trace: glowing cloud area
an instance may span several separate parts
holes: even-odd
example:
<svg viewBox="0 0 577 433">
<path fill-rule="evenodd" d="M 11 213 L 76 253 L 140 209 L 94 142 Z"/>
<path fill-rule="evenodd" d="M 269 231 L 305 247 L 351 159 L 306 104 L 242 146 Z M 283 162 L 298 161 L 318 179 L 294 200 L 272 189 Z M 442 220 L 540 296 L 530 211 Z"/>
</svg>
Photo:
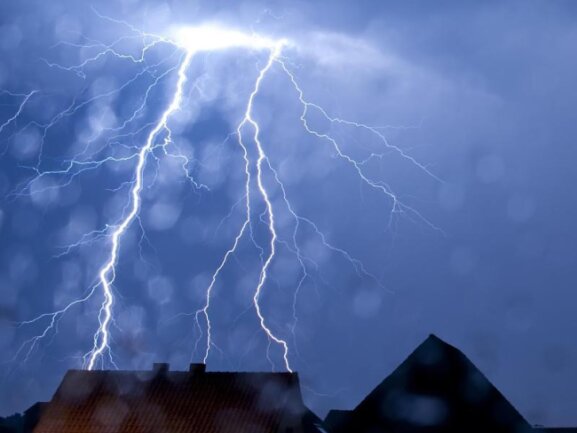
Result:
<svg viewBox="0 0 577 433">
<path fill-rule="evenodd" d="M 244 48 L 254 50 L 263 50 L 278 49 L 287 44 L 285 39 L 276 40 L 268 38 L 255 34 L 244 33 L 240 31 L 223 27 L 218 25 L 211 25 L 207 24 L 198 26 L 186 26 L 175 28 L 171 33 L 175 44 L 191 52 L 224 50 L 234 48 Z"/>
</svg>

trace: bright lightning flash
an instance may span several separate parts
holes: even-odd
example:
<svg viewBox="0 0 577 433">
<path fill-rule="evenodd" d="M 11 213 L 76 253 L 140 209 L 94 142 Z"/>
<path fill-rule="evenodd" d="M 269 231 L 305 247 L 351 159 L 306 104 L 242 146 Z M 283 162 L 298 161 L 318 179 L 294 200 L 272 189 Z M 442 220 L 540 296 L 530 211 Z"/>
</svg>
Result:
<svg viewBox="0 0 577 433">
<path fill-rule="evenodd" d="M 30 325 L 48 319 L 48 326 L 39 334 L 24 343 L 16 355 L 27 348 L 26 359 L 48 333 L 57 331 L 58 321 L 71 309 L 100 293 L 102 298 L 98 315 L 98 327 L 93 337 L 92 348 L 84 357 L 84 367 L 90 370 L 103 365 L 107 358 L 113 366 L 111 326 L 114 322 L 114 284 L 123 237 L 135 221 L 139 222 L 146 169 L 158 150 L 181 161 L 186 177 L 198 191 L 207 188 L 194 180 L 187 168 L 191 162 L 172 141 L 171 120 L 174 114 L 182 108 L 190 66 L 197 53 L 236 49 L 267 52 L 268 56 L 265 63 L 259 69 L 236 130 L 236 135 L 244 160 L 244 198 L 244 218 L 230 248 L 223 255 L 206 288 L 204 305 L 193 314 L 199 333 L 196 345 L 204 338 L 200 318 L 205 321 L 206 343 L 202 359 L 206 363 L 214 344 L 209 312 L 215 286 L 230 259 L 237 251 L 242 240 L 248 235 L 260 252 L 261 261 L 252 301 L 261 329 L 269 340 L 281 349 L 285 370 L 292 372 L 288 342 L 271 329 L 263 312 L 260 301 L 279 247 L 283 246 L 296 256 L 302 272 L 293 298 L 293 336 L 297 320 L 296 299 L 306 279 L 310 277 L 309 267 L 319 268 L 312 258 L 306 256 L 298 243 L 298 235 L 304 225 L 310 227 L 325 247 L 347 260 L 360 277 L 368 277 L 380 285 L 379 279 L 366 270 L 363 264 L 346 251 L 332 244 L 314 222 L 296 212 L 278 172 L 271 163 L 261 136 L 261 127 L 253 114 L 256 101 L 269 73 L 274 69 L 286 76 L 302 108 L 300 119 L 306 133 L 329 144 L 338 157 L 349 166 L 362 182 L 381 193 L 393 209 L 387 221 L 390 226 L 394 213 L 409 213 L 427 222 L 416 210 L 403 204 L 386 183 L 371 178 L 364 169 L 369 160 L 383 157 L 392 150 L 429 175 L 435 177 L 429 170 L 399 148 L 390 144 L 376 127 L 331 117 L 323 107 L 307 101 L 295 75 L 287 68 L 282 51 L 291 44 L 285 39 L 278 40 L 212 25 L 176 28 L 169 32 L 168 37 L 144 33 L 126 23 L 98 15 L 104 19 L 128 27 L 134 39 L 141 41 L 143 48 L 138 56 L 117 52 L 117 42 L 107 45 L 94 40 L 81 48 L 100 48 L 97 54 L 77 65 L 67 66 L 47 64 L 86 77 L 85 67 L 103 57 L 109 56 L 143 66 L 143 70 L 115 91 L 120 92 L 147 74 L 155 77 L 147 88 L 143 102 L 119 127 L 105 130 L 111 134 L 96 150 L 91 150 L 97 135 L 88 141 L 83 151 L 67 162 L 62 170 L 42 170 L 42 153 L 34 170 L 36 175 L 19 193 L 29 192 L 34 181 L 50 176 L 64 179 L 58 187 L 68 186 L 77 176 L 108 164 L 133 163 L 130 182 L 121 185 L 118 190 L 128 185 L 127 203 L 121 216 L 104 228 L 84 235 L 80 241 L 67 247 L 62 255 L 68 254 L 72 249 L 102 239 L 107 240 L 107 255 L 94 284 L 87 293 L 55 312 L 43 314 L 20 325 Z M 309 123 L 307 115 L 314 110 L 328 121 L 368 131 L 383 143 L 383 153 L 371 153 L 365 160 L 358 160 L 346 153 L 334 137 L 314 129 Z M 150 92 L 172 73 L 177 75 L 166 107 L 157 120 L 129 133 L 127 128 L 136 121 L 146 107 Z M 294 221 L 294 228 L 288 241 L 279 235 L 271 190 L 264 175 L 269 172 L 282 193 L 282 202 Z M 164 73 L 155 75 L 150 72 L 164 64 L 147 65 L 146 56 L 158 44 L 174 48 L 173 55 L 179 55 L 178 66 L 168 68 Z M 54 125 L 78 112 L 82 107 L 107 96 L 111 92 L 80 102 L 75 101 L 46 124 L 30 123 L 44 130 L 43 139 Z M 121 145 L 131 153 L 118 156 L 115 151 L 123 139 L 133 137 L 150 127 L 143 145 L 133 147 Z M 266 249 L 257 244 L 252 234 L 252 225 L 261 223 L 267 227 L 268 243 Z M 0 132 L 20 116 L 27 101 L 39 91 L 20 95 L 22 100 L 15 114 L 0 125 Z M 265 210 L 254 222 L 253 209 L 255 202 L 264 206 Z M 251 193 L 253 184 L 258 192 L 255 198 Z M 255 151 L 249 151 L 252 142 Z"/>
<path fill-rule="evenodd" d="M 175 43 L 189 52 L 214 51 L 236 48 L 243 48 L 251 50 L 274 50 L 288 43 L 286 40 L 275 40 L 267 38 L 254 34 L 247 34 L 242 32 L 213 25 L 204 25 L 195 27 L 181 27 L 171 31 Z"/>
<path fill-rule="evenodd" d="M 99 277 L 104 293 L 104 300 L 99 317 L 100 327 L 95 335 L 93 348 L 88 357 L 87 369 L 92 370 L 100 356 L 109 348 L 109 328 L 112 317 L 113 295 L 111 287 L 116 273 L 115 265 L 117 261 L 120 244 L 120 239 L 137 216 L 141 206 L 141 194 L 143 183 L 143 173 L 148 155 L 152 149 L 155 139 L 162 130 L 168 130 L 168 121 L 171 115 L 180 108 L 184 86 L 186 79 L 186 71 L 191 61 L 193 52 L 189 51 L 185 56 L 178 71 L 178 79 L 175 91 L 169 106 L 162 114 L 160 119 L 150 133 L 146 142 L 138 154 L 138 161 L 134 172 L 135 180 L 131 190 L 131 207 L 129 212 L 114 230 L 111 237 L 111 247 L 108 260 L 99 273 Z"/>
</svg>

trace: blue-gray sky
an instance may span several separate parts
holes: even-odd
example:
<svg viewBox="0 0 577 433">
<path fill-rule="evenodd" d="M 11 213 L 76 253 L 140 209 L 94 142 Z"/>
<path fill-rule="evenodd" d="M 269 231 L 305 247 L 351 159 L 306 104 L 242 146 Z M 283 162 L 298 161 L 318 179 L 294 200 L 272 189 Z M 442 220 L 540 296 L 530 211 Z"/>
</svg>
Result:
<svg viewBox="0 0 577 433">
<path fill-rule="evenodd" d="M 261 123 L 263 143 L 297 213 L 314 221 L 333 245 L 348 250 L 381 284 L 357 273 L 341 254 L 327 250 L 309 227 L 298 232 L 299 246 L 315 262 L 297 298 L 298 323 L 291 334 L 293 294 L 301 275 L 296 256 L 280 244 L 261 302 L 272 329 L 289 343 L 291 364 L 300 372 L 307 403 L 321 416 L 330 408 L 351 408 L 431 332 L 462 349 L 532 424 L 577 425 L 576 319 L 577 245 L 576 143 L 577 63 L 577 5 L 569 1 L 465 2 L 461 1 L 169 2 L 144 1 L 48 2 L 25 0 L 0 4 L 0 117 L 0 125 L 12 117 L 28 92 L 36 90 L 15 122 L 9 122 L 0 135 L 0 341 L 1 363 L 0 414 L 7 415 L 50 397 L 66 369 L 79 367 L 96 331 L 99 295 L 69 311 L 60 321 L 57 334 L 49 333 L 26 358 L 29 347 L 21 345 L 41 332 L 46 321 L 23 327 L 16 324 L 59 309 L 86 293 L 105 260 L 109 241 L 106 237 L 57 256 L 87 233 L 117 223 L 127 202 L 134 160 L 106 164 L 75 177 L 45 176 L 31 183 L 42 145 L 41 171 L 60 170 L 85 147 L 118 157 L 130 155 L 169 101 L 176 77 L 169 73 L 151 93 L 145 108 L 122 136 L 106 145 L 106 128 L 118 128 L 138 107 L 151 80 L 178 64 L 180 52 L 167 45 L 147 53 L 146 65 L 159 64 L 140 76 L 143 66 L 107 54 L 78 74 L 53 65 L 70 66 L 96 55 L 96 40 L 109 44 L 131 31 L 97 14 L 122 20 L 151 33 L 166 32 L 170 27 L 211 22 L 294 41 L 285 59 L 310 101 L 320 104 L 333 116 L 377 126 L 389 141 L 419 162 L 438 179 L 393 151 L 365 165 L 371 178 L 385 183 L 424 218 L 411 213 L 395 214 L 389 228 L 391 201 L 366 185 L 325 141 L 306 135 L 299 120 L 300 108 L 294 87 L 278 67 L 267 77 L 255 104 L 255 115 Z M 116 300 L 112 347 L 119 368 L 149 368 L 153 361 L 167 361 L 180 370 L 202 354 L 194 351 L 195 333 L 193 314 L 203 303 L 203 290 L 242 223 L 242 206 L 231 209 L 243 194 L 243 159 L 233 133 L 265 55 L 236 50 L 196 56 L 189 71 L 185 103 L 172 124 L 175 142 L 191 160 L 191 173 L 211 191 L 195 190 L 182 174 L 179 163 L 155 153 L 146 171 L 140 224 L 134 223 L 123 240 L 115 285 Z M 260 264 L 256 247 L 245 241 L 217 283 L 211 315 L 217 350 L 212 350 L 207 367 L 213 370 L 268 370 L 267 343 L 250 306 Z M 383 145 L 366 131 L 328 123 L 313 115 L 310 124 L 337 137 L 347 152 L 362 161 Z M 290 242 L 294 224 L 269 173 L 282 241 Z M 40 126 L 75 102 L 79 105 L 98 95 L 96 100 L 61 118 L 48 132 Z M 120 51 L 135 54 L 138 42 L 130 38 L 114 46 Z M 272 344 L 269 356 L 277 368 L 282 368 L 279 346 Z M 255 221 L 255 239 L 265 247 L 268 233 Z"/>
</svg>

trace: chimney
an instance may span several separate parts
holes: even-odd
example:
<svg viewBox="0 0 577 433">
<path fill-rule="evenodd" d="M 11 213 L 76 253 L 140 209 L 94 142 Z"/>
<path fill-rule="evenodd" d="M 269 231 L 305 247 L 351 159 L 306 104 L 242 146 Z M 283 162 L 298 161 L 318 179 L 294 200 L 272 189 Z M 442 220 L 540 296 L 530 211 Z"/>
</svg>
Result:
<svg viewBox="0 0 577 433">
<path fill-rule="evenodd" d="M 155 374 L 156 375 L 165 375 L 169 370 L 169 364 L 167 363 L 153 363 L 153 367 L 152 370 Z"/>
<path fill-rule="evenodd" d="M 191 363 L 189 366 L 189 373 L 192 374 L 200 374 L 205 373 L 206 369 L 206 364 L 202 363 Z"/>
</svg>

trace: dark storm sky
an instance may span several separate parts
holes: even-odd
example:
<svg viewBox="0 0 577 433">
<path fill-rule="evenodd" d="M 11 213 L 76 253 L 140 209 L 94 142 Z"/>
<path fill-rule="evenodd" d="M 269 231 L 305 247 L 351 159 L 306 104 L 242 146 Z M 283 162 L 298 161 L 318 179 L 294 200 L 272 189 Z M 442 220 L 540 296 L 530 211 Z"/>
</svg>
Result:
<svg viewBox="0 0 577 433">
<path fill-rule="evenodd" d="M 297 41 L 302 46 L 287 54 L 306 94 L 336 116 L 373 125 L 408 126 L 382 129 L 389 139 L 443 180 L 439 182 L 394 153 L 369 169 L 372 176 L 388 183 L 403 200 L 444 233 L 408 215 L 395 216 L 393 227 L 386 229 L 391 203 L 362 184 L 325 144 L 303 134 L 295 92 L 279 70 L 269 77 L 256 108 L 272 163 L 279 169 L 297 212 L 315 221 L 334 245 L 346 249 L 382 281 L 383 288 L 358 275 L 340 255 L 327 252 L 309 229 L 298 238 L 321 268 L 303 287 L 297 302 L 299 320 L 294 337 L 290 334 L 292 293 L 300 275 L 293 256 L 285 249 L 275 262 L 262 304 L 276 332 L 290 342 L 293 367 L 300 372 L 307 403 L 321 416 L 330 408 L 351 408 L 431 332 L 463 350 L 532 424 L 577 425 L 577 330 L 576 321 L 577 243 L 576 144 L 577 4 L 569 1 L 400 1 L 152 2 L 128 0 L 93 2 L 96 11 L 156 33 L 170 26 L 215 21 Z M 72 65 L 95 51 L 55 43 L 62 41 L 87 44 L 81 36 L 111 42 L 127 30 L 98 17 L 87 2 L 23 0 L 0 3 L 0 89 L 17 93 L 39 90 L 16 123 L 0 134 L 0 416 L 23 410 L 36 401 L 49 399 L 67 368 L 78 368 L 95 332 L 98 298 L 70 311 L 61 321 L 58 334 L 42 340 L 26 361 L 20 345 L 43 330 L 40 325 L 18 327 L 14 324 L 53 311 L 82 296 L 105 259 L 106 239 L 82 247 L 59 259 L 60 246 L 76 242 L 83 234 L 115 222 L 126 202 L 127 190 L 118 187 L 130 180 L 133 161 L 92 170 L 59 189 L 67 178 L 50 176 L 15 197 L 32 175 L 43 132 L 29 122 L 45 122 L 72 102 L 121 86 L 139 70 L 133 65 L 109 58 L 91 65 L 84 79 L 42 61 Z M 136 223 L 127 234 L 118 269 L 113 348 L 119 368 L 149 368 L 153 361 L 169 361 L 176 368 L 186 369 L 195 341 L 193 318 L 177 314 L 194 312 L 202 302 L 202 291 L 243 219 L 238 210 L 219 227 L 219 223 L 242 194 L 242 158 L 233 140 L 223 141 L 234 130 L 261 56 L 237 52 L 204 56 L 191 68 L 189 81 L 201 76 L 202 99 L 190 93 L 177 127 L 177 138 L 199 162 L 195 173 L 212 191 L 196 193 L 167 161 L 147 170 L 142 212 L 145 241 Z M 214 370 L 267 370 L 266 342 L 249 307 L 259 258 L 246 242 L 218 285 L 212 314 L 218 351 L 212 351 L 207 368 Z M 57 170 L 100 127 L 121 124 L 147 88 L 139 80 L 119 94 L 70 115 L 46 134 L 42 170 Z M 334 128 L 349 150 L 362 160 L 376 145 L 373 137 L 356 130 Z M 169 80 L 154 91 L 141 125 L 156 120 L 173 82 Z M 0 124 L 13 115 L 21 98 L 1 93 Z M 168 49 L 153 54 L 156 61 L 176 62 Z M 278 347 L 271 346 L 271 358 L 281 368 Z M 267 236 L 260 227 L 255 234 L 265 245 Z M 141 133 L 130 144 L 141 145 Z"/>
</svg>

